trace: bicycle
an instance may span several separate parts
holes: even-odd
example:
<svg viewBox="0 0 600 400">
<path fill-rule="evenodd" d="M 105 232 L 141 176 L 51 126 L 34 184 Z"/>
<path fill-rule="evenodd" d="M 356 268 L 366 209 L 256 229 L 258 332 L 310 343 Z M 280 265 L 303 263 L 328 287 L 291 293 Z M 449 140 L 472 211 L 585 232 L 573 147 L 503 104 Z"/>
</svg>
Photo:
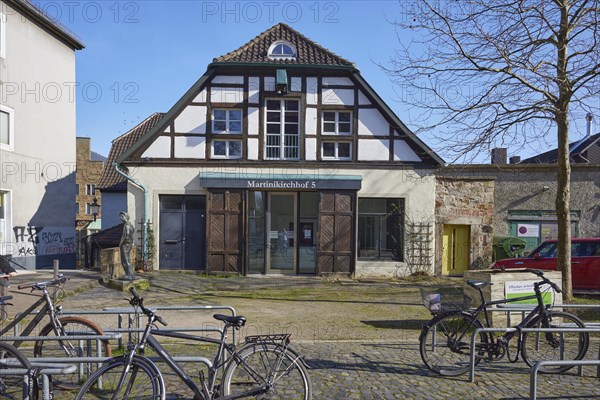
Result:
<svg viewBox="0 0 600 400">
<path fill-rule="evenodd" d="M 97 335 L 104 335 L 102 329 L 91 321 L 77 316 L 62 316 L 62 305 L 55 306 L 48 288 L 52 287 L 59 288 L 69 279 L 60 273 L 57 278 L 50 281 L 43 282 L 22 284 L 18 286 L 19 290 L 29 288 L 33 291 L 42 291 L 42 296 L 25 311 L 21 313 L 9 324 L 0 331 L 0 336 L 4 336 L 15 327 L 24 319 L 40 307 L 39 311 L 20 334 L 22 336 L 29 336 L 47 314 L 50 320 L 39 332 L 38 336 L 42 336 Z M 72 357 L 97 356 L 96 340 L 91 339 L 87 341 L 49 340 L 35 342 L 33 353 L 34 357 Z M 95 369 L 96 363 L 81 364 L 79 374 L 65 375 L 53 380 L 54 387 L 70 390 L 78 388 L 81 382 L 86 379 Z M 111 357 L 111 347 L 107 340 L 101 342 L 102 355 Z M 14 348 L 19 348 L 23 342 L 18 340 L 13 343 Z"/>
<path fill-rule="evenodd" d="M 210 338 L 174 332 L 160 331 L 155 321 L 166 327 L 168 322 L 143 305 L 143 300 L 132 287 L 130 304 L 147 316 L 148 321 L 139 341 L 128 345 L 129 354 L 114 358 L 94 373 L 82 387 L 76 398 L 77 400 L 104 399 L 166 399 L 166 392 L 164 378 L 154 362 L 143 355 L 147 345 L 168 365 L 194 394 L 194 400 L 211 400 L 217 398 L 221 400 L 245 398 L 251 397 L 277 399 L 311 399 L 312 386 L 308 373 L 300 356 L 289 348 L 290 334 L 248 336 L 243 346 L 238 349 L 235 344 L 227 344 L 227 333 L 229 329 L 239 329 L 245 325 L 246 318 L 242 316 L 230 316 L 215 314 L 213 318 L 225 324 L 219 339 Z M 213 362 L 205 361 L 208 372 L 208 377 L 200 370 L 200 386 L 196 385 L 181 367 L 156 339 L 156 335 L 215 344 L 219 346 Z M 218 385 L 217 378 L 222 368 L 222 377 Z"/>
<path fill-rule="evenodd" d="M 560 288 L 544 276 L 543 271 L 530 269 L 522 271 L 533 273 L 542 280 L 533 283 L 535 295 L 531 295 L 486 302 L 482 290 L 492 283 L 470 280 L 466 282 L 480 293 L 480 304 L 476 309 L 433 312 L 435 316 L 423 326 L 419 339 L 421 357 L 426 366 L 435 373 L 446 376 L 456 376 L 469 372 L 471 354 L 470 341 L 476 329 L 484 327 L 479 317 L 483 314 L 486 327 L 491 327 L 488 307 L 523 300 L 537 299 L 537 304 L 531 311 L 516 327 L 518 331 L 495 335 L 490 332 L 480 332 L 475 348 L 476 354 L 475 361 L 476 365 L 487 356 L 488 361 L 501 360 L 505 355 L 511 363 L 519 360 L 519 353 L 530 368 L 539 360 L 581 360 L 585 355 L 589 346 L 589 334 L 585 332 L 562 333 L 544 332 L 546 333 L 521 332 L 521 328 L 585 327 L 584 323 L 575 315 L 565 312 L 553 310 L 551 305 L 544 305 L 542 286 L 547 285 L 546 291 L 552 289 L 560 294 Z M 547 373 L 559 373 L 567 371 L 573 366 L 546 367 L 539 371 Z M 509 342 L 517 336 L 516 356 L 512 359 L 509 352 Z"/>
<path fill-rule="evenodd" d="M 38 392 L 33 369 L 29 361 L 18 349 L 11 345 L 0 341 L 0 399 L 16 399 L 24 397 L 23 379 L 29 379 L 29 389 L 28 398 L 31 400 L 37 399 Z M 28 371 L 26 377 L 22 375 L 6 374 L 3 373 L 16 369 L 23 369 Z M 6 301 L 14 298 L 11 296 L 2 296 L 0 299 L 0 305 L 12 305 Z"/>
</svg>

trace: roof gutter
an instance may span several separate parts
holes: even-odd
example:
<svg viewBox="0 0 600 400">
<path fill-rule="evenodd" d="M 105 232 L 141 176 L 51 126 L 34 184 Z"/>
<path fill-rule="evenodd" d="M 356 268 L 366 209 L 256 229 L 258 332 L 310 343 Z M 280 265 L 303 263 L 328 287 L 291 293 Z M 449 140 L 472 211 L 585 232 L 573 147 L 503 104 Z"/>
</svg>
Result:
<svg viewBox="0 0 600 400">
<path fill-rule="evenodd" d="M 144 262 L 147 261 L 148 252 L 147 251 L 147 189 L 137 180 L 121 171 L 117 162 L 113 162 L 112 164 L 116 172 L 142 190 L 143 194 L 143 218 L 142 225 L 143 229 L 142 248 L 142 259 Z"/>
<path fill-rule="evenodd" d="M 240 62 L 214 62 L 210 64 L 209 63 L 208 68 L 215 67 L 261 67 L 284 68 L 312 69 L 337 70 L 346 70 L 352 72 L 360 72 L 355 66 L 341 65 L 325 65 L 305 64 L 301 64 L 293 63 L 295 64 L 277 63 L 262 63 Z"/>
</svg>

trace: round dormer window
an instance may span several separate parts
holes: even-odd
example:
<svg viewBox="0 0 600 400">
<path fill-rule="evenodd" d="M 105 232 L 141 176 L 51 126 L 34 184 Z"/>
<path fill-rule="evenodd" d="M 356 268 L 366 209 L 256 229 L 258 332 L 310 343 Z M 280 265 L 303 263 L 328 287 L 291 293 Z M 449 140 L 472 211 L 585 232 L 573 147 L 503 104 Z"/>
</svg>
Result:
<svg viewBox="0 0 600 400">
<path fill-rule="evenodd" d="M 268 53 L 268 57 L 275 59 L 296 59 L 296 50 L 295 46 L 290 43 L 286 41 L 275 41 L 270 47 Z"/>
</svg>

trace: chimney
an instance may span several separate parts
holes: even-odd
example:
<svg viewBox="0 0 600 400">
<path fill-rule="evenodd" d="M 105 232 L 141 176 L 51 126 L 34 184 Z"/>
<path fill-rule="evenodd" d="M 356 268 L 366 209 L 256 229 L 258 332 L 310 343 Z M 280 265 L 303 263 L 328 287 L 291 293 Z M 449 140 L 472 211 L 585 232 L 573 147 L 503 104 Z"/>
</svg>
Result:
<svg viewBox="0 0 600 400">
<path fill-rule="evenodd" d="M 491 163 L 494 164 L 502 165 L 507 164 L 507 149 L 505 148 L 495 148 L 491 150 Z"/>
<path fill-rule="evenodd" d="M 512 164 L 516 164 L 520 162 L 521 161 L 521 157 L 519 156 L 513 156 L 509 158 L 509 163 Z"/>
<path fill-rule="evenodd" d="M 590 113 L 589 112 L 586 116 L 586 138 L 588 138 L 593 134 L 592 129 L 593 131 L 593 115 Z"/>
</svg>

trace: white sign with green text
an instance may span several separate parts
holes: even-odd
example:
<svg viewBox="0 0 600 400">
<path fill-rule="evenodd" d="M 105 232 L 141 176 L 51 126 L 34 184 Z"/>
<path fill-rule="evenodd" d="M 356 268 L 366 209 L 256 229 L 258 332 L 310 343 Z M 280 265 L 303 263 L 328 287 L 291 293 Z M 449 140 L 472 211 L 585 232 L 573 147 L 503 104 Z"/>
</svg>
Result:
<svg viewBox="0 0 600 400">
<path fill-rule="evenodd" d="M 535 295 L 534 286 L 534 281 L 507 281 L 505 284 L 505 299 L 514 299 L 516 298 Z M 552 304 L 553 300 L 553 292 L 547 284 L 541 285 L 542 297 L 545 304 Z M 537 304 L 537 299 L 533 298 L 531 299 L 519 300 L 506 304 Z"/>
</svg>

